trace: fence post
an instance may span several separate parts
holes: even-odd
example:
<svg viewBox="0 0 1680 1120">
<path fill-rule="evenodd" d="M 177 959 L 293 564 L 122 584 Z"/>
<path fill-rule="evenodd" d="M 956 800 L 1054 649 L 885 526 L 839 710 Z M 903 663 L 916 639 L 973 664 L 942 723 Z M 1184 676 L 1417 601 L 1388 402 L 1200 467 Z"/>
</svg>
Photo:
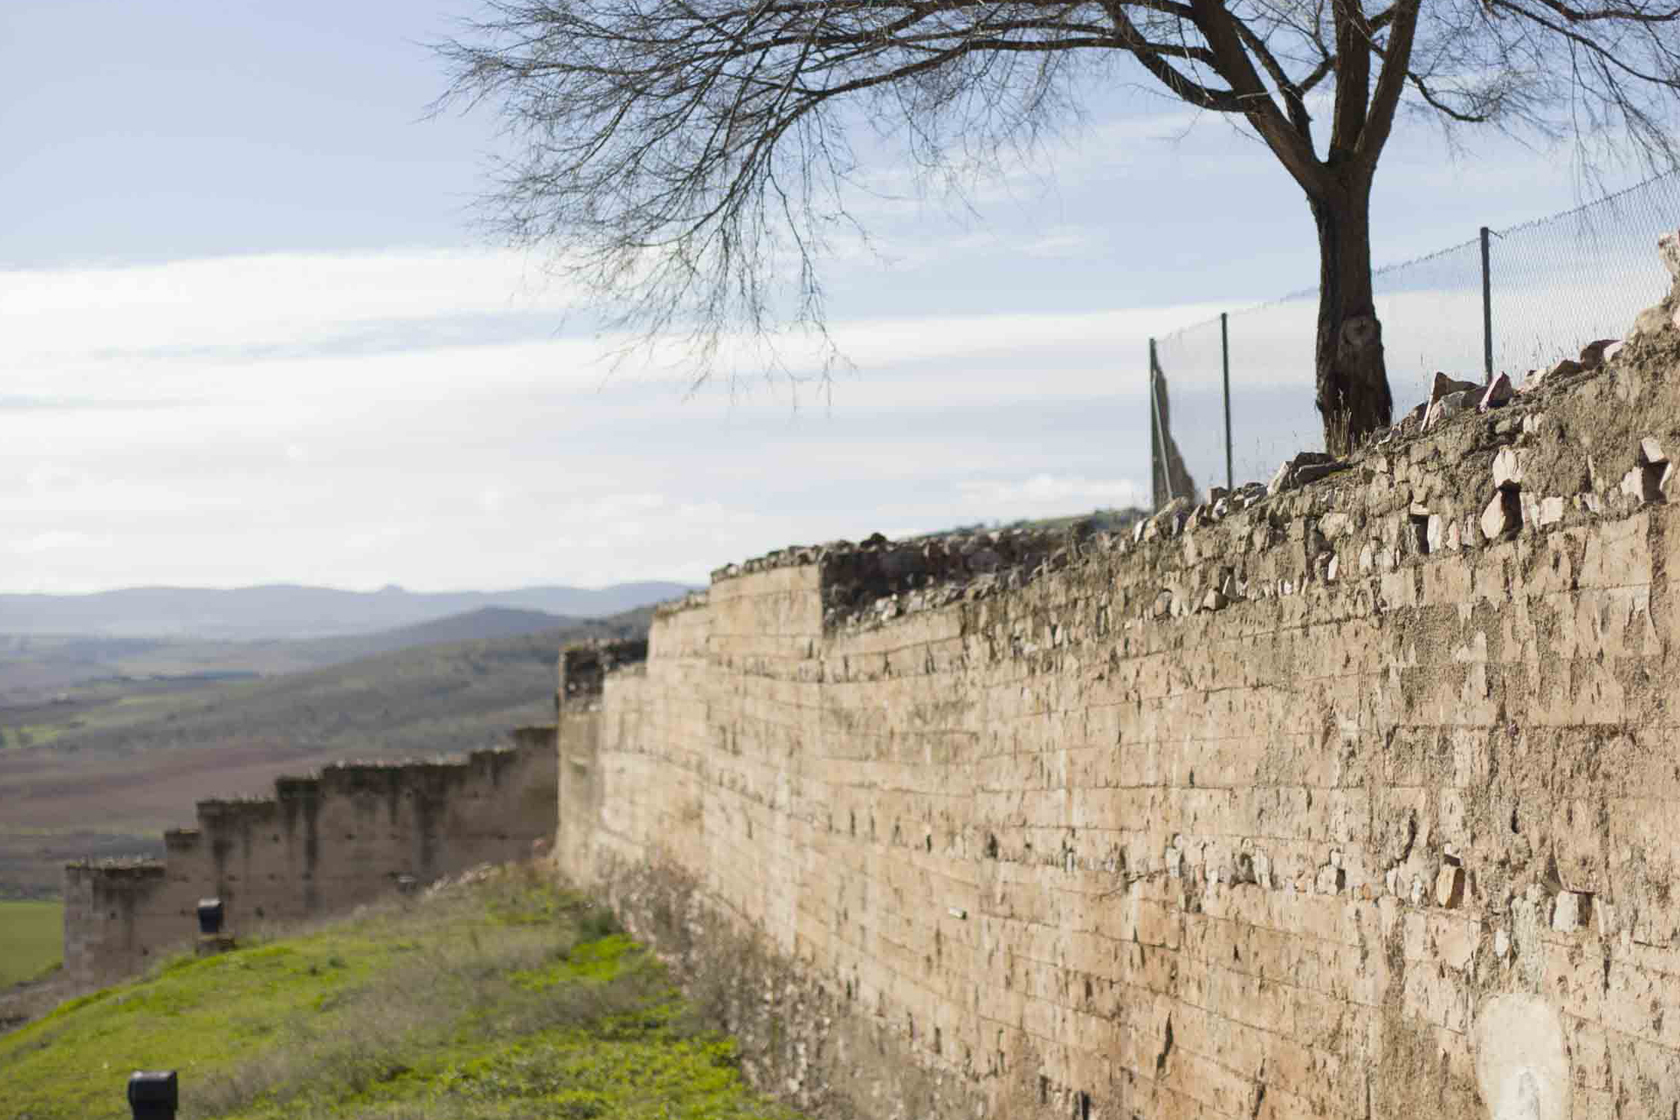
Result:
<svg viewBox="0 0 1680 1120">
<path fill-rule="evenodd" d="M 1169 441 L 1161 416 L 1160 392 L 1164 379 L 1159 367 L 1155 339 L 1151 337 L 1149 341 L 1152 468 L 1152 495 L 1156 509 L 1176 498 L 1175 485 L 1168 457 Z"/>
<path fill-rule="evenodd" d="M 1221 334 L 1226 463 L 1227 467 L 1227 493 L 1234 492 L 1234 485 L 1229 377 L 1229 350 L 1228 346 L 1227 313 L 1221 312 L 1220 316 Z"/>
<path fill-rule="evenodd" d="M 1480 237 L 1484 342 L 1484 359 L 1485 381 L 1491 384 L 1493 377 L 1493 347 L 1491 331 L 1490 233 L 1489 228 L 1483 225 L 1480 229 Z"/>
<path fill-rule="evenodd" d="M 1156 400 L 1157 365 L 1156 352 L 1156 341 L 1152 336 L 1148 341 L 1149 410 L 1151 487 L 1152 506 L 1157 509 L 1161 506 L 1162 476 L 1160 465 L 1162 450 L 1159 435 L 1159 421 Z"/>
</svg>

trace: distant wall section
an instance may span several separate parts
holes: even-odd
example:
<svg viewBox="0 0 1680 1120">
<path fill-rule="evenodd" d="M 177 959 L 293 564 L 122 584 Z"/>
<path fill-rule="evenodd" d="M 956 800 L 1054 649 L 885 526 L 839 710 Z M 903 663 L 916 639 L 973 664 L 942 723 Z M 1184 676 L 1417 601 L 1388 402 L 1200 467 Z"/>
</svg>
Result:
<svg viewBox="0 0 1680 1120">
<path fill-rule="evenodd" d="M 167 831 L 164 861 L 71 864 L 66 868 L 64 969 L 67 977 L 82 985 L 105 984 L 142 970 L 152 958 L 194 941 L 198 899 L 217 896 L 225 905 L 224 928 L 236 935 L 260 922 L 293 920 L 338 912 L 397 888 L 405 875 L 420 885 L 483 862 L 499 862 L 529 857 L 533 840 L 552 836 L 556 827 L 554 727 L 515 730 L 512 747 L 478 750 L 458 760 L 333 764 L 311 777 L 280 777 L 273 798 L 199 801 L 196 827 Z"/>
</svg>

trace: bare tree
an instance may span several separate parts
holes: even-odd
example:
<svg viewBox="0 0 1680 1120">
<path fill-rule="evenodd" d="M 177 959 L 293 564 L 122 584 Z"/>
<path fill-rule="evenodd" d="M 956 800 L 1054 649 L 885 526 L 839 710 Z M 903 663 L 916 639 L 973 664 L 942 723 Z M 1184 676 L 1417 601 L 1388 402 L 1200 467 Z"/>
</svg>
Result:
<svg viewBox="0 0 1680 1120">
<path fill-rule="evenodd" d="M 614 324 L 646 337 L 678 335 L 704 378 L 727 331 L 763 334 L 782 324 L 823 329 L 823 293 L 816 267 L 861 168 L 852 143 L 863 123 L 902 145 L 922 178 L 997 170 L 1078 115 L 1092 89 L 1137 77 L 1192 106 L 1247 124 L 1305 193 L 1317 229 L 1321 264 L 1316 393 L 1329 449 L 1338 453 L 1391 420 L 1392 408 L 1371 281 L 1369 203 L 1375 168 L 1402 108 L 1448 127 L 1478 124 L 1553 139 L 1573 136 L 1591 159 L 1610 151 L 1639 153 L 1654 165 L 1676 166 L 1676 149 L 1663 123 L 1680 88 L 1680 0 L 1599 0 L 1584 9 L 1562 0 L 490 0 L 486 16 L 438 47 L 451 81 L 435 108 L 493 102 L 516 145 L 488 198 L 492 226 L 518 244 L 558 246 L 562 269 L 591 292 Z M 1327 136 L 1316 133 L 1312 107 L 1329 114 Z"/>
</svg>

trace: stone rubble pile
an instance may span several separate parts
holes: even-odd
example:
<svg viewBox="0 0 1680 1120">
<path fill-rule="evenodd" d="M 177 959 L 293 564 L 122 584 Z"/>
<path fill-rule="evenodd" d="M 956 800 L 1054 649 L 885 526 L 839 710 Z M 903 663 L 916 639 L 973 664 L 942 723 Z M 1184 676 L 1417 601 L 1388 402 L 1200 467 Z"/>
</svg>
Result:
<svg viewBox="0 0 1680 1120">
<path fill-rule="evenodd" d="M 1641 313 L 1625 339 L 1596 339 L 1583 346 L 1577 358 L 1564 358 L 1548 368 L 1528 369 L 1520 389 L 1514 386 L 1508 373 L 1501 373 L 1489 383 L 1460 380 L 1437 371 L 1428 399 L 1412 408 L 1374 442 L 1380 445 L 1392 439 L 1425 432 L 1441 422 L 1470 411 L 1482 415 L 1513 402 L 1519 394 L 1529 393 L 1577 375 L 1595 373 L 1611 365 L 1639 340 L 1653 338 L 1667 331 L 1680 329 L 1680 230 L 1663 234 L 1658 240 L 1658 250 L 1675 286 L 1666 299 Z"/>
<path fill-rule="evenodd" d="M 825 624 L 854 620 L 880 621 L 1017 587 L 1047 571 L 1064 567 L 1100 535 L 1088 520 L 1065 530 L 1011 529 L 965 533 L 896 543 L 877 533 L 856 546 L 842 540 L 823 547 Z"/>
<path fill-rule="evenodd" d="M 1283 463 L 1265 488 L 1267 496 L 1273 496 L 1284 490 L 1308 484 L 1343 468 L 1346 464 L 1325 453 L 1308 451 L 1299 453 L 1290 460 Z"/>
<path fill-rule="evenodd" d="M 1611 366 L 1637 343 L 1680 328 L 1680 231 L 1672 231 L 1658 238 L 1658 252 L 1671 276 L 1672 289 L 1666 299 L 1641 313 L 1625 339 L 1596 339 L 1584 345 L 1576 359 L 1564 358 L 1548 368 L 1527 370 L 1520 388 L 1503 372 L 1487 383 L 1457 379 L 1442 371 L 1436 372 L 1428 399 L 1416 405 L 1371 442 L 1381 448 L 1399 439 L 1424 433 L 1447 421 L 1464 414 L 1484 415 L 1517 402 L 1522 395 L 1559 386 L 1574 376 L 1596 373 Z M 1270 495 L 1308 483 L 1343 466 L 1324 454 L 1308 452 L 1282 464 L 1266 490 Z M 1521 521 L 1506 508 L 1512 501 L 1495 495 L 1484 515 L 1484 528 L 1503 531 Z M 1623 491 L 1653 501 L 1666 489 L 1667 474 L 1662 474 L 1647 488 L 1644 473 L 1635 481 L 1631 475 L 1623 481 Z M 1520 490 L 1519 481 L 1507 480 L 1495 484 L 1496 491 L 1508 495 Z M 1647 456 L 1647 467 L 1655 462 Z"/>
<path fill-rule="evenodd" d="M 1057 530 L 1010 529 L 893 541 L 878 533 L 858 543 L 843 540 L 783 549 L 712 572 L 712 583 L 788 566 L 823 565 L 825 627 L 875 625 L 900 616 L 1014 588 L 1091 553 L 1128 551 L 1152 541 L 1174 539 L 1360 465 L 1366 478 L 1387 473 L 1391 448 L 1468 415 L 1487 419 L 1489 439 L 1504 445 L 1494 456 L 1488 497 L 1478 516 L 1448 517 L 1414 501 L 1407 514 L 1420 552 L 1467 547 L 1479 536 L 1491 543 L 1523 528 L 1560 524 L 1570 504 L 1583 514 L 1601 515 L 1607 497 L 1637 503 L 1667 500 L 1675 469 L 1657 436 L 1641 439 L 1637 464 L 1612 491 L 1600 481 L 1592 455 L 1585 456 L 1586 473 L 1572 503 L 1560 494 L 1542 495 L 1524 488 L 1524 453 L 1512 443 L 1538 434 L 1547 421 L 1536 407 L 1542 394 L 1573 385 L 1655 345 L 1667 346 L 1680 361 L 1680 230 L 1661 236 L 1657 246 L 1674 282 L 1664 301 L 1640 314 L 1625 340 L 1598 339 L 1585 344 L 1578 357 L 1527 372 L 1519 389 L 1504 372 L 1485 384 L 1436 373 L 1429 396 L 1354 456 L 1340 460 L 1323 452 L 1303 451 L 1281 464 L 1268 483 L 1250 482 L 1231 490 L 1214 486 L 1203 504 L 1180 497 L 1117 533 L 1091 519 Z M 1297 591 L 1287 579 L 1274 588 L 1253 589 L 1226 571 L 1188 598 L 1163 591 L 1144 613 L 1160 617 L 1220 609 L 1238 599 Z M 1386 542 L 1365 546 L 1358 560 L 1361 575 L 1391 565 L 1400 549 Z M 1324 549 L 1310 563 L 1304 578 L 1335 581 L 1342 565 L 1334 550 Z M 662 614 L 705 604 L 708 595 L 702 590 L 660 607 Z M 1324 530 L 1348 515 L 1331 512 L 1320 520 Z"/>
<path fill-rule="evenodd" d="M 824 570 L 823 588 L 825 625 L 879 623 L 895 617 L 1019 587 L 1045 573 L 1065 566 L 1088 552 L 1110 546 L 1113 536 L 1102 521 L 1091 517 L 1064 528 L 1045 529 L 1027 528 L 965 531 L 894 541 L 877 532 L 860 542 L 838 540 L 819 545 L 793 546 L 713 571 L 713 584 L 740 576 L 796 566 L 821 565 Z M 709 600 L 704 590 L 660 606 L 661 614 L 702 606 Z"/>
<path fill-rule="evenodd" d="M 1487 383 L 1458 380 L 1439 370 L 1435 375 L 1429 397 L 1404 414 L 1388 431 L 1378 436 L 1375 441 L 1380 446 L 1394 439 L 1427 432 L 1438 424 L 1463 414 L 1484 414 L 1512 403 L 1520 394 L 1533 392 L 1544 384 L 1556 384 L 1560 379 L 1577 374 L 1597 372 L 1622 351 L 1624 343 L 1614 340 L 1599 339 L 1589 343 L 1582 349 L 1578 359 L 1563 359 L 1549 369 L 1529 369 L 1520 388 L 1514 387 L 1509 375 L 1503 372 Z"/>
<path fill-rule="evenodd" d="M 623 639 L 594 638 L 569 645 L 563 650 L 561 680 L 564 699 L 569 706 L 580 709 L 600 699 L 605 677 L 619 668 L 646 662 L 649 644 L 645 638 Z"/>
</svg>

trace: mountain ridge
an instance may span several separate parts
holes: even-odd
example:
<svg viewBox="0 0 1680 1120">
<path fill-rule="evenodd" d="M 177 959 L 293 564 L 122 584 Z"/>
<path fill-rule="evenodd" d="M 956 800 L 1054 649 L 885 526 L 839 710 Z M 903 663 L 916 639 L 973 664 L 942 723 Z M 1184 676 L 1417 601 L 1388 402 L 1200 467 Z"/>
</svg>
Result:
<svg viewBox="0 0 1680 1120">
<path fill-rule="evenodd" d="M 89 635 L 108 638 L 181 637 L 227 640 L 306 639 L 345 637 L 415 625 L 488 608 L 535 611 L 568 619 L 603 618 L 684 594 L 691 586 L 671 581 L 636 581 L 596 588 L 544 585 L 498 591 L 411 592 L 392 584 L 375 591 L 354 591 L 296 583 L 274 583 L 227 589 L 151 585 L 69 595 L 45 593 L 0 593 L 0 635 Z"/>
</svg>

